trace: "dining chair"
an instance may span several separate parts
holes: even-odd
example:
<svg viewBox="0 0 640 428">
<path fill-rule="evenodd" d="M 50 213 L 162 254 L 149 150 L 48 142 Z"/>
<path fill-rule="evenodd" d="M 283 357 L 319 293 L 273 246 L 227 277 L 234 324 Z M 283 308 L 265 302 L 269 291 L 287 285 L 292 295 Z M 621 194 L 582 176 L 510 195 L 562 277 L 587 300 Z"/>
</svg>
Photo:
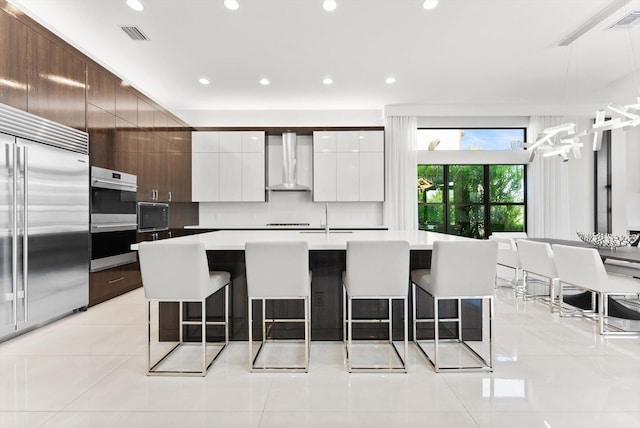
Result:
<svg viewBox="0 0 640 428">
<path fill-rule="evenodd" d="M 499 245 L 498 253 L 497 264 L 514 271 L 514 275 L 513 279 L 504 278 L 497 276 L 496 279 L 500 279 L 505 281 L 516 289 L 521 286 L 520 279 L 521 278 L 520 274 L 522 267 L 518 253 L 516 244 L 516 240 L 528 238 L 526 232 L 494 232 L 489 236 L 489 240 L 497 241 Z"/>
<path fill-rule="evenodd" d="M 517 249 L 523 271 L 522 288 L 515 294 L 521 296 L 525 300 L 532 298 L 544 297 L 548 302 L 550 307 L 552 313 L 555 306 L 557 294 L 557 284 L 559 280 L 553 251 L 550 244 L 545 242 L 539 242 L 522 239 L 517 241 Z M 529 283 L 535 278 L 544 278 L 549 292 L 543 296 L 531 294 L 528 289 Z"/>
<path fill-rule="evenodd" d="M 564 289 L 567 285 L 577 287 L 591 292 L 594 297 L 593 301 L 597 308 L 592 307 L 592 311 L 583 314 L 597 320 L 600 334 L 610 336 L 635 336 L 640 335 L 640 330 L 627 330 L 624 325 L 625 321 L 609 316 L 609 296 L 628 296 L 635 297 L 640 296 L 640 280 L 629 276 L 613 273 L 608 273 L 605 268 L 600 255 L 596 249 L 562 245 L 553 245 L 553 250 L 555 255 L 559 278 L 559 307 L 561 316 L 566 316 L 567 312 L 564 302 Z"/>
</svg>

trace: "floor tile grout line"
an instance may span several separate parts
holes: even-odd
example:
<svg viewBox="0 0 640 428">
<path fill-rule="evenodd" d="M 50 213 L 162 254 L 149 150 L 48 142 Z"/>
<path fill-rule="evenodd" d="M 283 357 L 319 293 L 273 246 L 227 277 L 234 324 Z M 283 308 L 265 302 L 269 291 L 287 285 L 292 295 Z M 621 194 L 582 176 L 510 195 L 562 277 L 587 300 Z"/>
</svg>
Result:
<svg viewBox="0 0 640 428">
<path fill-rule="evenodd" d="M 134 355 L 124 359 L 120 364 L 116 364 L 113 369 L 109 370 L 103 375 L 101 376 L 87 388 L 82 392 L 72 399 L 71 399 L 69 403 L 59 411 L 62 412 L 73 404 L 84 395 L 88 393 L 90 390 L 96 386 L 110 375 L 116 372 L 116 370 L 123 366 L 130 360 L 136 356 Z"/>
</svg>

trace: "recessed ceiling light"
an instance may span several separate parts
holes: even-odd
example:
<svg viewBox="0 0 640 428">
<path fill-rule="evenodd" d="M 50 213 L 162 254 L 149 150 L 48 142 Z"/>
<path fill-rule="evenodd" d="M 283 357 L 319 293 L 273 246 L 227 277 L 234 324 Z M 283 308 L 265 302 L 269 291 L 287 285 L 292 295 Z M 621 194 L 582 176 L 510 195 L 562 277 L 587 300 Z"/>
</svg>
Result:
<svg viewBox="0 0 640 428">
<path fill-rule="evenodd" d="M 138 11 L 142 11 L 144 8 L 143 4 L 138 0 L 127 0 L 127 5 L 134 10 Z"/>
<path fill-rule="evenodd" d="M 229 9 L 232 10 L 237 10 L 239 7 L 239 3 L 236 1 L 238 0 L 224 0 L 224 6 Z"/>
<path fill-rule="evenodd" d="M 435 8 L 438 4 L 438 0 L 424 0 L 423 4 L 423 8 L 427 10 L 430 10 Z"/>
<path fill-rule="evenodd" d="M 199 83 L 201 83 L 203 85 L 209 85 L 210 83 L 210 82 L 207 78 L 203 77 L 199 79 Z"/>
<path fill-rule="evenodd" d="M 260 79 L 259 83 L 264 86 L 266 86 L 270 84 L 270 82 L 267 78 L 264 78 Z"/>
<path fill-rule="evenodd" d="M 391 76 L 389 77 L 384 81 L 388 84 L 394 84 L 396 82 L 396 78 Z"/>
<path fill-rule="evenodd" d="M 336 9 L 337 5 L 336 1 L 334 0 L 324 0 L 322 7 L 327 11 L 333 11 Z"/>
<path fill-rule="evenodd" d="M 331 85 L 333 82 L 333 81 L 330 77 L 326 77 L 325 79 L 324 77 L 323 84 L 327 85 Z"/>
</svg>

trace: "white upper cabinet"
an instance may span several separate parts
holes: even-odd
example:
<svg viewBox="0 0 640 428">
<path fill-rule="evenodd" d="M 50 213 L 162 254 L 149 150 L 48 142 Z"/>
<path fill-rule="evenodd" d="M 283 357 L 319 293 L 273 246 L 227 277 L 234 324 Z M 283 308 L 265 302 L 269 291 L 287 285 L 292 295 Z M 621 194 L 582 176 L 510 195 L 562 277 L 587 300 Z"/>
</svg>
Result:
<svg viewBox="0 0 640 428">
<path fill-rule="evenodd" d="M 359 188 L 360 184 L 359 180 L 360 170 L 359 152 L 352 153 L 349 152 L 345 153 L 337 153 L 337 201 L 359 201 L 360 197 Z"/>
<path fill-rule="evenodd" d="M 238 131 L 219 132 L 195 131 L 192 134 L 192 201 L 197 202 L 265 201 L 265 133 L 261 131 L 242 132 Z"/>
<path fill-rule="evenodd" d="M 265 153 L 265 133 L 262 131 L 256 131 L 254 132 L 242 132 L 242 153 Z"/>
<path fill-rule="evenodd" d="M 384 131 L 359 131 L 358 134 L 359 144 L 359 148 L 361 152 L 377 152 L 384 153 Z"/>
<path fill-rule="evenodd" d="M 360 151 L 359 142 L 359 132 L 355 131 L 338 131 L 337 134 L 337 152 L 352 153 L 357 153 Z"/>
<path fill-rule="evenodd" d="M 335 131 L 315 131 L 313 135 L 313 149 L 314 153 L 336 153 L 336 146 L 337 136 Z"/>
<path fill-rule="evenodd" d="M 243 132 L 225 131 L 227 132 L 219 132 L 219 148 L 221 153 L 233 153 L 242 152 L 242 136 Z"/>
<path fill-rule="evenodd" d="M 319 152 L 314 154 L 313 167 L 313 173 L 314 177 L 313 184 L 313 201 L 337 201 L 337 154 L 334 152 Z"/>
<path fill-rule="evenodd" d="M 219 144 L 220 138 L 219 133 L 215 132 L 192 132 L 192 152 L 203 153 L 219 153 Z"/>
<path fill-rule="evenodd" d="M 199 152 L 192 152 L 192 201 L 216 201 L 220 200 L 220 192 L 219 153 Z"/>
<path fill-rule="evenodd" d="M 265 201 L 265 164 L 264 149 L 262 153 L 256 152 L 246 153 L 242 153 L 242 178 L 241 201 L 247 201 L 258 202 Z"/>
<path fill-rule="evenodd" d="M 384 201 L 384 131 L 321 131 L 314 132 L 313 140 L 314 150 L 314 172 L 313 197 L 314 201 L 363 201 L 375 202 Z"/>
<path fill-rule="evenodd" d="M 359 201 L 384 201 L 384 152 L 361 152 L 359 159 Z"/>
</svg>

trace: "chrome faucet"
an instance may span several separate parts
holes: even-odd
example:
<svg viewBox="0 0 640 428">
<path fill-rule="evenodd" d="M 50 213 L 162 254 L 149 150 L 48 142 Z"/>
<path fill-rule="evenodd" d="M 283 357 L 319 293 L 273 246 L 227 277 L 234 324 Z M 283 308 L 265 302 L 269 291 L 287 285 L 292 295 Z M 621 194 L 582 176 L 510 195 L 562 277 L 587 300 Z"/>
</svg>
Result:
<svg viewBox="0 0 640 428">
<path fill-rule="evenodd" d="M 329 212 L 328 203 L 325 203 L 325 233 L 328 234 L 329 234 Z"/>
</svg>

